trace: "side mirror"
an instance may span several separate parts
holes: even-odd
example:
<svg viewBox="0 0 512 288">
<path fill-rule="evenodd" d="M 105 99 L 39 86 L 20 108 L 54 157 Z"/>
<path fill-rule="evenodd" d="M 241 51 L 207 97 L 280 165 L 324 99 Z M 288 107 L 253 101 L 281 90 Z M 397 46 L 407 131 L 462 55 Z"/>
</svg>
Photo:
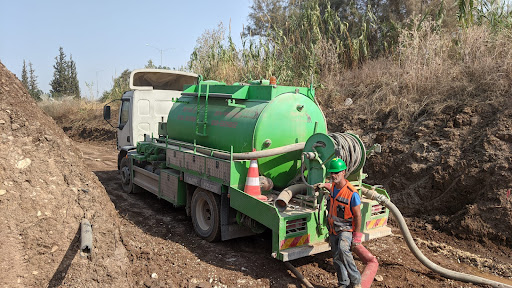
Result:
<svg viewBox="0 0 512 288">
<path fill-rule="evenodd" d="M 111 119 L 111 107 L 107 105 L 105 107 L 104 105 L 103 112 L 103 116 L 105 121 L 107 121 Z"/>
</svg>

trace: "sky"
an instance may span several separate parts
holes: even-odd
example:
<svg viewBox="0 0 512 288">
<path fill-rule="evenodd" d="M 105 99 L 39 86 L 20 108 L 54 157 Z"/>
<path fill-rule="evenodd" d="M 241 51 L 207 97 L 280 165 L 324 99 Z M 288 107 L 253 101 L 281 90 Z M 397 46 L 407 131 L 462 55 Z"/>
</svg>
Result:
<svg viewBox="0 0 512 288">
<path fill-rule="evenodd" d="M 150 58 L 156 66 L 162 61 L 162 65 L 174 68 L 185 66 L 189 60 L 198 39 L 205 31 L 215 29 L 222 22 L 227 31 L 231 25 L 231 33 L 236 45 L 240 46 L 240 34 L 247 23 L 247 18 L 252 0 L 216 0 L 176 1 L 172 0 L 126 1 L 91 0 L 87 1 L 53 0 L 40 1 L 8 0 L 0 0 L 0 61 L 12 72 L 20 78 L 24 60 L 32 63 L 41 90 L 49 93 L 54 70 L 55 58 L 59 53 L 59 47 L 62 47 L 69 60 L 70 54 L 76 64 L 77 73 L 83 97 L 93 97 L 112 87 L 113 79 L 126 69 L 132 70 L 144 67 Z"/>
</svg>

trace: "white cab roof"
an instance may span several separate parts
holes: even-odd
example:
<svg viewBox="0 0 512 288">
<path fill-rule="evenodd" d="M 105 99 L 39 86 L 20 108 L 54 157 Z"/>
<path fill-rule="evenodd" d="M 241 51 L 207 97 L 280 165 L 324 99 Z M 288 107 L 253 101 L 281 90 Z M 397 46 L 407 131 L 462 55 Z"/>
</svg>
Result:
<svg viewBox="0 0 512 288">
<path fill-rule="evenodd" d="M 136 69 L 131 72 L 130 79 L 130 90 L 169 90 L 182 91 L 184 86 L 188 84 L 192 85 L 197 84 L 198 74 L 193 73 L 163 69 Z"/>
</svg>

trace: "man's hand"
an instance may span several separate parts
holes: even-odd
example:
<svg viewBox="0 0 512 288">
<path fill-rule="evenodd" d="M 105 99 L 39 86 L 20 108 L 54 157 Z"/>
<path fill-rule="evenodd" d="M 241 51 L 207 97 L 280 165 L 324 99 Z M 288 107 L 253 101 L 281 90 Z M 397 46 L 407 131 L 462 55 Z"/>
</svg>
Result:
<svg viewBox="0 0 512 288">
<path fill-rule="evenodd" d="M 313 185 L 315 191 L 320 191 L 322 189 L 326 188 L 326 187 L 325 183 L 317 183 Z"/>
<path fill-rule="evenodd" d="M 359 232 L 353 232 L 352 235 L 353 239 L 352 237 L 352 244 L 353 246 L 357 246 L 357 245 L 361 244 L 363 235 L 363 233 Z"/>
</svg>

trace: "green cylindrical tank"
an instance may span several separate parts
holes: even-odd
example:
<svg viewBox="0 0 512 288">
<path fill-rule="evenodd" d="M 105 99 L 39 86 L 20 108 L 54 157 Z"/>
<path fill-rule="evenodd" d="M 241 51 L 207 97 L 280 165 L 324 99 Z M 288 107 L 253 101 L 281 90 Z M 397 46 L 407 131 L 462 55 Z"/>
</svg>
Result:
<svg viewBox="0 0 512 288">
<path fill-rule="evenodd" d="M 271 100 L 245 100 L 235 99 L 237 104 L 228 105 L 228 102 L 233 100 L 220 97 L 209 97 L 206 106 L 205 97 L 201 97 L 200 106 L 197 105 L 198 96 L 182 96 L 173 106 L 168 116 L 167 131 L 169 138 L 226 151 L 241 152 L 250 152 L 254 148 L 259 151 L 306 141 L 312 134 L 320 132 L 326 133 L 326 125 L 324 117 L 320 109 L 311 98 L 299 93 L 286 92 L 281 94 L 272 96 Z M 258 160 L 260 174 L 271 178 L 276 187 L 284 188 L 296 175 L 300 167 L 300 150 L 273 157 L 262 158 Z M 207 109 L 207 127 L 203 131 L 203 124 L 196 121 L 197 115 L 200 122 L 204 122 L 205 105 Z"/>
</svg>

